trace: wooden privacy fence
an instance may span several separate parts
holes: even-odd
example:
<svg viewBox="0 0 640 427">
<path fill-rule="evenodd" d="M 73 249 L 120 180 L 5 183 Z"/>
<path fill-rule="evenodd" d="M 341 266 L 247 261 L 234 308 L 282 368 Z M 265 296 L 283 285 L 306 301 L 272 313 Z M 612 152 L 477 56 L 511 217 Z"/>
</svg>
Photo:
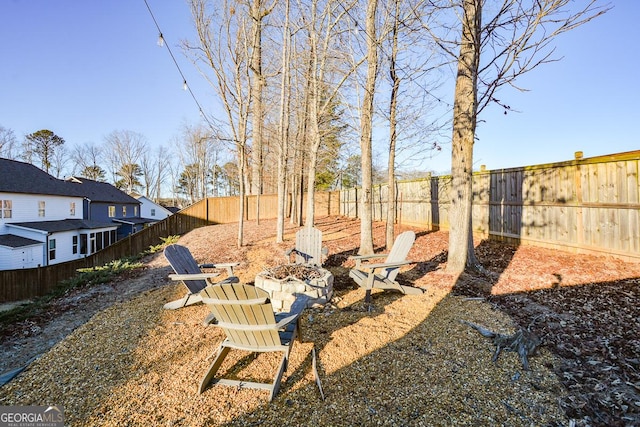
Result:
<svg viewBox="0 0 640 427">
<path fill-rule="evenodd" d="M 0 271 L 0 303 L 24 300 L 47 294 L 60 282 L 76 275 L 78 269 L 101 266 L 117 259 L 138 255 L 150 247 L 161 243 L 161 238 L 173 235 L 182 235 L 196 228 L 211 224 L 237 222 L 239 211 L 239 197 L 221 197 L 202 200 L 161 221 L 125 238 L 106 248 L 82 259 L 37 268 Z M 315 216 L 339 215 L 339 192 L 334 192 L 316 193 Z M 277 195 L 260 195 L 260 218 L 271 219 L 277 217 Z M 254 220 L 256 216 L 257 196 L 245 196 L 245 219 Z"/>
<path fill-rule="evenodd" d="M 629 260 L 640 261 L 640 183 L 638 177 L 640 166 L 640 150 L 584 159 L 579 152 L 574 160 L 556 163 L 497 170 L 481 170 L 473 175 L 473 230 L 484 237 L 584 253 L 608 254 Z M 396 222 L 427 228 L 433 230 L 450 228 L 448 222 L 451 193 L 451 175 L 397 183 Z M 359 189 L 341 191 L 340 214 L 358 217 Z M 386 220 L 387 186 L 377 186 L 373 193 L 375 220 Z"/>
</svg>

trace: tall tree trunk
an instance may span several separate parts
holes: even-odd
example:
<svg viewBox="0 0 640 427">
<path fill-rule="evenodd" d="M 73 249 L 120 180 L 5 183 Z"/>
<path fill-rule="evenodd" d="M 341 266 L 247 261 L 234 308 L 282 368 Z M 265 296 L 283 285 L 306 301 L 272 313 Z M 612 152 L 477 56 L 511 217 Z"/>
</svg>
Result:
<svg viewBox="0 0 640 427">
<path fill-rule="evenodd" d="M 453 125 L 452 148 L 452 179 L 451 208 L 449 217 L 450 229 L 447 271 L 456 274 L 463 273 L 469 254 L 473 252 L 473 246 L 468 243 L 472 237 L 471 218 L 472 210 L 472 173 L 473 147 L 475 135 L 477 112 L 477 81 L 480 56 L 480 37 L 482 0 L 463 0 L 464 13 L 462 27 L 462 35 L 455 91 Z"/>
<path fill-rule="evenodd" d="M 252 176 L 250 193 L 256 196 L 256 219 L 259 224 L 260 218 L 260 195 L 262 191 L 263 155 L 263 126 L 264 114 L 263 95 L 265 80 L 262 69 L 262 29 L 264 17 L 268 15 L 269 11 L 263 10 L 263 4 L 262 0 L 253 0 L 250 5 L 250 12 L 252 23 L 252 40 L 251 44 L 252 48 L 250 68 L 253 74 L 253 78 L 251 86 L 253 104 L 252 107 L 252 114 L 253 118 L 252 123 Z"/>
<path fill-rule="evenodd" d="M 284 228 L 286 196 L 287 162 L 289 135 L 290 88 L 289 74 L 290 54 L 289 43 L 290 39 L 289 22 L 289 0 L 285 0 L 285 20 L 283 32 L 282 63 L 281 89 L 280 108 L 279 144 L 278 167 L 278 181 L 277 186 L 278 208 L 277 219 L 276 242 L 280 243 L 284 241 Z"/>
<path fill-rule="evenodd" d="M 237 247 L 240 248 L 243 246 L 243 232 L 244 226 L 245 208 L 246 210 L 245 203 L 246 188 L 245 186 L 244 175 L 246 175 L 245 162 L 246 155 L 245 151 L 244 146 L 238 146 L 238 155 L 239 165 L 238 169 L 239 179 L 239 215 L 237 243 Z"/>
<path fill-rule="evenodd" d="M 392 46 L 391 55 L 389 61 L 389 70 L 391 82 L 392 83 L 389 108 L 389 122 L 390 132 L 388 163 L 388 186 L 387 209 L 386 234 L 386 247 L 389 251 L 393 245 L 395 239 L 396 203 L 395 166 L 395 161 L 397 134 L 397 101 L 400 84 L 400 79 L 396 71 L 396 64 L 398 49 L 398 40 L 399 10 L 400 0 L 394 2 L 395 9 L 393 18 L 392 39 Z"/>
<path fill-rule="evenodd" d="M 372 125 L 374 96 L 376 83 L 378 59 L 376 29 L 376 22 L 377 0 L 368 0 L 367 4 L 365 28 L 367 37 L 367 74 L 361 111 L 361 134 L 360 145 L 361 151 L 362 173 L 361 224 L 361 238 L 359 254 L 373 254 L 372 207 Z"/>
<path fill-rule="evenodd" d="M 315 184 L 318 152 L 321 141 L 318 125 L 317 94 L 315 91 L 311 96 L 310 111 L 309 115 L 310 119 L 308 129 L 308 139 L 311 143 L 309 154 L 308 166 L 307 197 L 307 208 L 305 218 L 305 225 L 309 227 L 314 227 L 315 209 Z M 314 85 L 313 91 L 316 86 Z"/>
<path fill-rule="evenodd" d="M 314 208 L 317 156 L 321 141 L 318 124 L 319 120 L 320 85 L 324 82 L 318 77 L 319 67 L 318 35 L 315 28 L 315 22 L 317 9 L 317 1 L 312 1 L 311 26 L 309 32 L 309 51 L 310 49 L 309 62 L 307 91 L 307 104 L 306 108 L 307 114 L 305 138 L 310 144 L 307 175 L 307 200 L 306 204 L 307 208 L 305 218 L 305 225 L 309 227 L 313 227 L 315 213 Z"/>
</svg>

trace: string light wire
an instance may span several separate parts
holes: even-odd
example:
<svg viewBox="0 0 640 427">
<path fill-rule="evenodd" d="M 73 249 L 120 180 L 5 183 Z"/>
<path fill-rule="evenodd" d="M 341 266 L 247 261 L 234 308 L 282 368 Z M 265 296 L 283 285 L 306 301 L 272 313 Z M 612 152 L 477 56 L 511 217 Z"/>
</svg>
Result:
<svg viewBox="0 0 640 427">
<path fill-rule="evenodd" d="M 147 0 L 143 0 L 155 25 L 158 31 L 159 35 L 159 40 L 158 44 L 160 45 L 160 39 L 165 43 L 162 43 L 167 49 L 179 73 L 183 80 L 183 89 L 188 91 L 193 99 L 199 110 L 200 114 L 212 129 L 217 129 L 211 122 L 204 112 L 194 93 L 191 88 L 191 86 L 187 84 L 187 80 L 174 55 L 172 51 L 168 42 L 166 42 L 166 38 L 159 25 L 151 9 Z"/>
</svg>

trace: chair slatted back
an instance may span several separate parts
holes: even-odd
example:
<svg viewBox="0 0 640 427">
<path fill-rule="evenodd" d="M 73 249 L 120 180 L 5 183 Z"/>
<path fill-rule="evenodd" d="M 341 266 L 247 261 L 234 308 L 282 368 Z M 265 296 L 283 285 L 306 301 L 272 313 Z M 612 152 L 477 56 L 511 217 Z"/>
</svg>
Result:
<svg viewBox="0 0 640 427">
<path fill-rule="evenodd" d="M 201 270 L 188 248 L 184 246 L 176 244 L 173 244 L 166 247 L 163 253 L 176 274 L 197 274 L 201 273 Z M 198 280 L 184 280 L 183 282 L 192 294 L 196 294 L 206 287 L 209 284 L 203 279 Z"/>
<path fill-rule="evenodd" d="M 203 292 L 209 298 L 216 300 L 215 304 L 204 300 L 218 321 L 218 325 L 222 327 L 229 341 L 239 346 L 248 347 L 258 351 L 262 349 L 281 346 L 281 341 L 277 329 L 261 328 L 264 326 L 276 324 L 273 308 L 268 299 L 269 295 L 266 291 L 250 285 L 240 284 L 222 284 L 224 285 L 209 286 Z"/>
<path fill-rule="evenodd" d="M 407 260 L 408 254 L 412 247 L 415 241 L 415 232 L 411 231 L 406 231 L 397 236 L 392 248 L 387 257 L 385 263 L 403 262 Z M 386 277 L 391 280 L 394 280 L 399 272 L 399 268 L 387 269 Z"/>
<path fill-rule="evenodd" d="M 300 253 L 296 253 L 295 262 L 298 263 L 315 265 L 320 266 L 322 263 L 322 232 L 320 229 L 313 227 L 305 227 L 296 232 L 296 244 L 295 249 Z"/>
</svg>

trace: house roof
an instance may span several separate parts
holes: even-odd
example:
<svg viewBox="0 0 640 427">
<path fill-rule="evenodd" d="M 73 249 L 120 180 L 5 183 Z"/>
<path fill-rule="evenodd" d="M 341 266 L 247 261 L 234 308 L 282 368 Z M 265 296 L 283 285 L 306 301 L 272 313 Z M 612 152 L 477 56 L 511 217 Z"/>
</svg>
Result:
<svg viewBox="0 0 640 427">
<path fill-rule="evenodd" d="M 69 177 L 66 182 L 73 186 L 76 192 L 94 202 L 108 202 L 115 203 L 140 204 L 140 202 L 114 186 L 105 182 L 96 181 L 82 177 Z"/>
<path fill-rule="evenodd" d="M 66 180 L 57 179 L 33 165 L 15 160 L 0 158 L 0 192 L 13 193 L 56 195 L 74 197 L 83 197 L 95 202 L 122 203 L 139 205 L 140 202 L 109 183 L 96 181 L 81 177 L 72 177 Z"/>
<path fill-rule="evenodd" d="M 33 165 L 26 163 L 8 159 L 0 158 L 0 192 L 56 195 L 81 197 L 81 195 L 73 193 L 69 183 L 54 177 Z"/>
<path fill-rule="evenodd" d="M 113 223 L 109 223 L 87 220 L 65 219 L 67 220 L 51 221 L 25 222 L 7 223 L 6 226 L 13 226 L 37 230 L 47 232 L 59 232 L 83 229 L 114 228 L 118 226 Z"/>
<path fill-rule="evenodd" d="M 24 247 L 28 246 L 37 245 L 42 245 L 43 242 L 11 234 L 7 234 L 5 235 L 0 235 L 0 246 L 4 246 L 14 248 Z"/>
<path fill-rule="evenodd" d="M 135 225 L 142 224 L 155 223 L 159 221 L 158 219 L 153 219 L 138 217 L 127 217 L 125 218 L 113 218 L 114 223 L 115 222 Z"/>
</svg>

